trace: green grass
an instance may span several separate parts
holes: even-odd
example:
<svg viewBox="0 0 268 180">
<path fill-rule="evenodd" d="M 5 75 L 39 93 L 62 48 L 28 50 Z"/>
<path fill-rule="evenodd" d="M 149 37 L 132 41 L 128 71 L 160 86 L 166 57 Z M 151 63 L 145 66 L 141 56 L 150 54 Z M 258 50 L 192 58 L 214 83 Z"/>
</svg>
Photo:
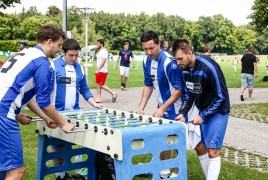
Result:
<svg viewBox="0 0 268 180">
<path fill-rule="evenodd" d="M 24 150 L 24 156 L 26 171 L 24 178 L 26 180 L 32 180 L 36 179 L 37 151 L 38 151 L 37 146 L 37 141 L 38 137 L 36 133 L 35 134 L 36 123 L 32 123 L 24 126 L 20 125 L 23 144 Z M 259 171 L 248 168 L 242 167 L 233 163 L 222 160 L 222 164 L 221 171 L 219 178 L 219 180 L 263 180 L 268 179 L 268 173 L 259 172 Z M 188 151 L 187 156 L 188 180 L 205 180 L 197 155 L 194 151 Z M 137 164 L 140 162 L 148 162 L 148 157 L 139 157 L 133 160 L 133 164 Z M 50 175 L 45 178 L 47 180 L 54 180 L 56 176 Z M 24 110 L 23 113 L 35 116 L 32 112 L 28 110 Z M 148 178 L 143 178 L 135 177 L 134 180 L 144 180 Z"/>
</svg>

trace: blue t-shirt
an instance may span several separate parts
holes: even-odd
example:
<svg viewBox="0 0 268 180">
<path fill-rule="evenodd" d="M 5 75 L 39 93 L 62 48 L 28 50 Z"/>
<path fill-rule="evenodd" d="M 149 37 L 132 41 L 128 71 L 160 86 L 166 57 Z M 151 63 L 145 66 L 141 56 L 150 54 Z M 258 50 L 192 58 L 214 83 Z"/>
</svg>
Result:
<svg viewBox="0 0 268 180">
<path fill-rule="evenodd" d="M 176 90 L 182 90 L 184 89 L 184 85 L 181 72 L 179 67 L 176 63 L 175 59 L 168 53 L 162 49 L 156 60 L 152 60 L 149 56 L 146 57 L 143 62 L 144 76 L 145 77 L 144 82 L 145 86 L 153 86 L 154 88 L 158 104 L 158 107 L 162 106 L 170 97 L 172 93 Z M 170 117 L 170 114 L 172 114 L 172 118 L 174 119 L 178 113 L 179 109 L 181 108 L 182 102 L 182 97 L 180 97 L 177 101 L 166 109 L 165 116 L 163 117 Z"/>
<path fill-rule="evenodd" d="M 120 50 L 119 55 L 121 59 L 120 62 L 120 66 L 129 67 L 130 61 L 130 57 L 132 57 L 133 59 L 134 56 L 132 51 L 128 50 L 126 52 L 123 48 L 123 50 Z"/>
<path fill-rule="evenodd" d="M 20 112 L 27 104 L 34 95 L 36 95 L 36 101 L 41 109 L 43 109 L 50 105 L 50 96 L 52 88 L 52 80 L 53 70 L 49 61 L 40 46 L 35 46 L 35 47 L 27 49 L 12 56 L 8 59 L 0 69 L 0 115 L 5 116 L 14 120 L 17 113 L 18 115 Z"/>
<path fill-rule="evenodd" d="M 76 62 L 72 65 L 68 65 L 60 56 L 60 58 L 51 62 L 53 68 L 55 73 L 54 75 L 55 77 L 54 88 L 51 94 L 51 101 L 57 111 L 66 110 L 80 109 L 79 102 L 79 96 L 81 93 L 86 101 L 90 98 L 93 97 L 87 85 L 85 72 L 84 71 L 79 63 Z"/>
</svg>

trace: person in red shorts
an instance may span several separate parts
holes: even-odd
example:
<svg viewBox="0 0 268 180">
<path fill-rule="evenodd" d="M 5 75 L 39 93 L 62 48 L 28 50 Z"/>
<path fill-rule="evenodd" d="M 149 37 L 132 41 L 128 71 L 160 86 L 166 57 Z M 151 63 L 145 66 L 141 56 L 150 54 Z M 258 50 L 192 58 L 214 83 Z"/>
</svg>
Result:
<svg viewBox="0 0 268 180">
<path fill-rule="evenodd" d="M 108 74 L 108 63 L 107 65 L 108 59 L 108 51 L 105 49 L 104 44 L 105 46 L 104 40 L 100 39 L 98 40 L 97 41 L 97 47 L 99 50 L 98 54 L 97 55 L 97 70 L 95 71 L 97 90 L 97 97 L 95 101 L 98 103 L 101 103 L 101 91 L 102 89 L 106 91 L 112 95 L 112 102 L 115 102 L 117 97 L 117 93 L 113 91 L 107 86 L 105 84 L 106 78 Z"/>
</svg>

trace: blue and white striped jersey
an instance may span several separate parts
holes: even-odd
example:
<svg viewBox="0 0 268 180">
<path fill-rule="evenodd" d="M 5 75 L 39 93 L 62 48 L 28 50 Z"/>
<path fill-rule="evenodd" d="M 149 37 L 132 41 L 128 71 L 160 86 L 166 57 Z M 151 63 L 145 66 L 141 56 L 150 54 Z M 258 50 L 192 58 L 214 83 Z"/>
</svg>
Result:
<svg viewBox="0 0 268 180">
<path fill-rule="evenodd" d="M 72 65 L 68 65 L 60 56 L 60 58 L 51 62 L 55 74 L 54 75 L 55 79 L 54 84 L 54 88 L 51 94 L 51 99 L 52 103 L 55 107 L 55 109 L 59 111 L 62 110 L 69 110 L 78 109 L 80 108 L 79 103 L 79 96 L 81 93 L 86 101 L 90 98 L 93 97 L 87 85 L 86 78 L 84 71 L 81 65 L 77 62 Z"/>
<path fill-rule="evenodd" d="M 35 47 L 27 49 L 14 55 L 7 59 L 3 65 L 0 69 L 0 115 L 5 116 L 9 118 L 15 119 L 15 115 L 19 113 L 36 93 L 36 100 L 40 108 L 43 109 L 50 105 L 50 96 L 52 88 L 52 79 L 53 70 L 49 61 L 40 46 L 35 46 Z"/>
<path fill-rule="evenodd" d="M 183 90 L 184 86 L 180 69 L 175 60 L 171 55 L 162 49 L 156 60 L 152 60 L 148 55 L 144 60 L 143 64 L 144 74 L 144 78 L 145 76 L 144 82 L 145 86 L 153 86 L 155 90 L 156 97 L 158 102 L 158 107 L 159 107 L 167 101 L 175 90 Z M 178 114 L 179 109 L 181 108 L 182 102 L 182 97 L 180 97 L 176 102 L 166 109 L 165 115 L 170 113 L 173 114 Z"/>
</svg>

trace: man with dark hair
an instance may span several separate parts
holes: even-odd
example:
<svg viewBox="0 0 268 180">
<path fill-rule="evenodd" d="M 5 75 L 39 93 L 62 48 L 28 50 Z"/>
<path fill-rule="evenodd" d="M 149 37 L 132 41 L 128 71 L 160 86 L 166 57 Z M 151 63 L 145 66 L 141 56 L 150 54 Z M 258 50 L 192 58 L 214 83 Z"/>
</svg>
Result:
<svg viewBox="0 0 268 180">
<path fill-rule="evenodd" d="M 130 50 L 129 49 L 129 43 L 127 42 L 124 43 L 124 47 L 123 49 L 119 51 L 118 56 L 116 63 L 116 70 L 118 67 L 118 63 L 120 59 L 120 74 L 121 86 L 121 90 L 126 90 L 126 85 L 129 75 L 130 67 L 129 69 L 130 60 L 130 56 L 132 59 L 132 67 L 135 68 L 135 64 L 133 52 Z"/>
<path fill-rule="evenodd" d="M 19 47 L 21 51 L 25 49 L 26 49 L 27 44 L 28 45 L 26 41 L 22 40 L 20 40 L 19 43 Z"/>
<path fill-rule="evenodd" d="M 105 48 L 104 40 L 100 39 L 98 40 L 97 41 L 97 47 L 99 50 L 98 54 L 97 55 L 97 70 L 95 71 L 97 90 L 97 97 L 96 101 L 97 103 L 101 103 L 101 91 L 102 89 L 106 91 L 112 95 L 112 102 L 115 102 L 117 97 L 117 93 L 113 91 L 107 86 L 106 87 L 105 83 L 108 73 L 108 52 Z"/>
<path fill-rule="evenodd" d="M 62 47 L 62 56 L 56 60 L 52 61 L 52 66 L 54 70 L 54 77 L 55 79 L 54 84 L 54 88 L 51 94 L 51 100 L 57 111 L 80 109 L 79 95 L 81 94 L 88 103 L 94 107 L 102 108 L 105 107 L 101 104 L 97 104 L 94 99 L 87 85 L 85 73 L 81 65 L 77 61 L 79 54 L 81 48 L 78 42 L 74 39 L 68 39 L 63 42 Z M 69 180 L 71 179 L 67 172 L 60 172 L 56 173 L 56 177 L 57 176 L 56 180 Z M 57 151 L 61 151 L 66 147 L 63 145 L 52 145 L 52 150 L 56 152 Z M 63 164 L 63 159 L 55 159 L 53 161 L 54 165 L 59 165 Z M 82 160 L 80 155 L 75 157 L 75 159 Z M 85 168 L 81 170 L 86 171 Z"/>
<path fill-rule="evenodd" d="M 144 110 L 147 103 L 154 89 L 158 103 L 157 108 L 152 115 L 155 117 L 162 117 L 166 119 L 174 120 L 178 114 L 180 109 L 183 102 L 181 97 L 183 93 L 184 85 L 180 69 L 176 63 L 175 59 L 168 53 L 160 47 L 160 42 L 157 34 L 153 31 L 146 31 L 140 36 L 140 40 L 143 49 L 147 56 L 143 61 L 144 79 L 144 86 L 140 103 L 136 112 L 139 114 L 144 114 Z M 160 160 L 169 159 L 171 152 L 169 151 L 165 151 L 160 154 Z M 161 171 L 160 176 L 163 178 L 167 178 L 170 174 L 170 169 L 165 170 Z M 174 168 L 171 177 L 175 177 L 178 173 L 178 169 Z M 175 150 L 175 156 L 177 155 Z"/>
<path fill-rule="evenodd" d="M 25 171 L 23 159 L 23 149 L 18 122 L 15 118 L 25 106 L 27 104 L 28 108 L 38 115 L 40 118 L 44 119 L 48 127 L 53 128 L 59 127 L 66 132 L 74 129 L 74 125 L 67 122 L 58 114 L 50 100 L 50 96 L 52 89 L 53 69 L 51 68 L 51 64 L 48 58 L 54 58 L 59 50 L 66 35 L 61 29 L 53 25 L 44 25 L 37 31 L 37 44 L 35 47 L 27 49 L 8 58 L 0 69 L 0 135 L 1 139 L 0 144 L 0 150 L 1 154 L 0 159 L 0 174 L 6 173 L 6 179 L 12 179 L 20 180 L 23 178 Z M 32 99 L 36 94 L 36 102 Z M 35 106 L 37 101 L 39 107 Z M 42 115 L 46 113 L 46 117 Z"/>
<path fill-rule="evenodd" d="M 241 90 L 240 88 L 241 93 L 240 97 L 241 101 L 244 101 L 243 93 L 248 86 L 248 93 L 249 95 L 248 100 L 252 100 L 253 87 L 254 83 L 254 69 L 255 71 L 255 76 L 257 79 L 258 75 L 258 69 L 257 65 L 256 56 L 252 54 L 254 54 L 254 47 L 252 46 L 251 45 L 248 49 L 248 53 L 243 56 L 241 60 L 242 69 L 241 72 L 241 83 L 242 81 Z"/>
<path fill-rule="evenodd" d="M 179 116 L 175 119 L 185 122 L 184 118 L 192 107 L 194 101 L 196 107 L 199 109 L 199 114 L 192 119 L 194 125 L 200 125 L 201 133 L 201 140 L 195 149 L 199 157 L 200 163 L 207 180 L 214 180 L 218 179 L 221 164 L 220 153 L 228 121 L 230 110 L 229 96 L 224 76 L 219 65 L 208 56 L 200 56 L 193 53 L 192 47 L 187 39 L 183 38 L 178 38 L 173 45 L 173 53 L 174 57 L 177 61 L 177 63 L 183 70 L 182 74 L 186 86 L 185 90 L 187 96 L 182 107 L 179 112 Z"/>
</svg>

